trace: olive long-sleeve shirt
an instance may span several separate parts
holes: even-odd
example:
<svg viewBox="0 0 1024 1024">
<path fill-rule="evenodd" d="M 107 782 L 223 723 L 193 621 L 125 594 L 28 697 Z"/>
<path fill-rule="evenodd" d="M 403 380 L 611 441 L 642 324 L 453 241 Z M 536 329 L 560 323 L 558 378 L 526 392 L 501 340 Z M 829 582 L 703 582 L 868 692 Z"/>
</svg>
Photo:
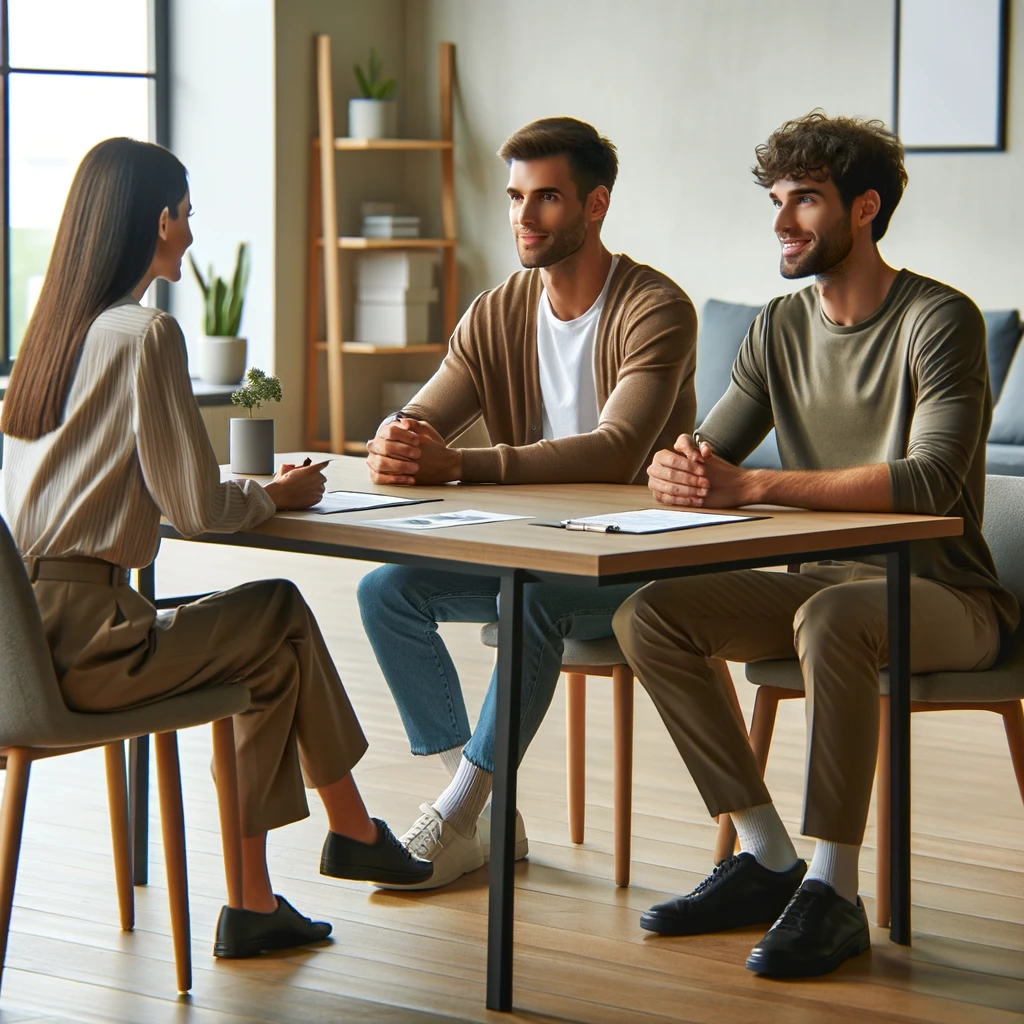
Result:
<svg viewBox="0 0 1024 1024">
<path fill-rule="evenodd" d="M 462 481 L 512 484 L 572 482 L 645 483 L 645 471 L 657 449 L 671 447 L 680 433 L 691 431 L 695 416 L 696 313 L 688 296 L 666 276 L 621 254 L 609 285 L 594 347 L 594 371 L 599 411 L 599 426 L 589 433 L 543 440 L 543 412 L 537 353 L 537 314 L 542 285 L 539 269 L 516 272 L 501 285 L 479 296 L 456 327 L 447 356 L 436 373 L 405 408 L 407 415 L 429 422 L 449 443 L 482 416 L 493 447 L 462 449 Z"/>
<path fill-rule="evenodd" d="M 742 462 L 774 425 L 783 469 L 824 470 L 888 463 L 894 512 L 963 517 L 963 536 L 918 542 L 912 546 L 912 572 L 954 587 L 989 589 L 1002 624 L 1011 631 L 1019 620 L 1016 600 L 1000 587 L 991 555 L 981 531 L 984 510 L 986 441 L 992 413 L 983 317 L 971 300 L 945 284 L 901 270 L 879 310 L 853 327 L 836 325 L 824 315 L 815 285 L 771 302 L 754 321 L 736 359 L 729 388 L 700 428 L 715 452 L 732 463 Z"/>
</svg>

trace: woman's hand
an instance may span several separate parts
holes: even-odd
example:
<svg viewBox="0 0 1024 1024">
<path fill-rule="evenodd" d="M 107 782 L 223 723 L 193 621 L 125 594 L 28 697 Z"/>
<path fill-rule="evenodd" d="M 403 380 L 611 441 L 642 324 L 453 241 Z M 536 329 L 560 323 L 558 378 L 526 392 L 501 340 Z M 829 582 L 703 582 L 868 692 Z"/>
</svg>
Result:
<svg viewBox="0 0 1024 1024">
<path fill-rule="evenodd" d="M 279 511 L 306 509 L 318 503 L 323 496 L 326 480 L 322 470 L 327 465 L 327 461 L 307 466 L 296 466 L 289 464 L 283 464 L 274 479 L 265 486 L 266 493 L 270 496 Z"/>
</svg>

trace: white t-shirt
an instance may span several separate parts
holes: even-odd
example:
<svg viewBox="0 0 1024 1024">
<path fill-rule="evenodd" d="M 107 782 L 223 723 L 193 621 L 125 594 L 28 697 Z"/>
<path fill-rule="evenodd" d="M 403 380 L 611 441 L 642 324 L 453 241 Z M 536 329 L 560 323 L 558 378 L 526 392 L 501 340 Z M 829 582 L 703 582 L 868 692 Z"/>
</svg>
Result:
<svg viewBox="0 0 1024 1024">
<path fill-rule="evenodd" d="M 591 432 L 598 426 L 599 416 L 594 369 L 594 344 L 610 281 L 618 262 L 618 256 L 614 256 L 602 291 L 589 310 L 574 320 L 564 322 L 555 316 L 545 290 L 541 292 L 537 321 L 537 348 L 543 412 L 543 437 L 549 440 Z"/>
</svg>

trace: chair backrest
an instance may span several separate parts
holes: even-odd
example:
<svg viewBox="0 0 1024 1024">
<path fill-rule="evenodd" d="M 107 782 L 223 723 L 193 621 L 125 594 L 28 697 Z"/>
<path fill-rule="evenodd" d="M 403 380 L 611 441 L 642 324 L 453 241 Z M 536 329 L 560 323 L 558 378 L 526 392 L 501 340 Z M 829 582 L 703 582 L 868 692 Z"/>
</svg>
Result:
<svg viewBox="0 0 1024 1024">
<path fill-rule="evenodd" d="M 1016 596 L 1024 612 L 1024 477 L 989 475 L 986 480 L 986 494 L 983 532 L 992 553 L 1002 586 Z"/>
<path fill-rule="evenodd" d="M 38 608 L 22 559 L 4 520 L 0 516 L 0 746 L 11 746 L 44 744 L 67 732 L 66 725 L 70 714 L 63 701 L 54 672 L 52 658 L 46 641 Z"/>
</svg>

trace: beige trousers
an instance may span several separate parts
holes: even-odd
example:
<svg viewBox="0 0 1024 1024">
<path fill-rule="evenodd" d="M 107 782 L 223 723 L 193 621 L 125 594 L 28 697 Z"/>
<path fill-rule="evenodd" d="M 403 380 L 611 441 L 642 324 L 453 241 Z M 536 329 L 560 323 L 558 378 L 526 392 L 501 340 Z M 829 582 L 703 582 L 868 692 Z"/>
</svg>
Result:
<svg viewBox="0 0 1024 1024">
<path fill-rule="evenodd" d="M 243 682 L 251 692 L 251 707 L 234 720 L 243 835 L 252 836 L 308 816 L 303 777 L 309 787 L 325 786 L 347 775 L 368 746 L 314 617 L 295 586 L 287 580 L 256 581 L 161 613 L 129 586 L 41 579 L 33 584 L 64 700 L 75 711 L 113 711 L 216 685 Z"/>
<path fill-rule="evenodd" d="M 650 583 L 624 602 L 614 618 L 614 632 L 634 671 L 653 699 L 711 814 L 747 809 L 771 801 L 745 733 L 706 658 L 714 657 L 739 662 L 799 657 L 806 688 L 807 752 L 803 834 L 857 846 L 863 839 L 876 760 L 879 710 L 878 670 L 888 662 L 888 624 L 885 571 L 862 563 L 806 564 L 798 574 L 749 570 Z M 999 644 L 998 622 L 987 591 L 960 591 L 932 580 L 912 577 L 910 657 L 912 672 L 984 669 L 995 661 Z"/>
</svg>

